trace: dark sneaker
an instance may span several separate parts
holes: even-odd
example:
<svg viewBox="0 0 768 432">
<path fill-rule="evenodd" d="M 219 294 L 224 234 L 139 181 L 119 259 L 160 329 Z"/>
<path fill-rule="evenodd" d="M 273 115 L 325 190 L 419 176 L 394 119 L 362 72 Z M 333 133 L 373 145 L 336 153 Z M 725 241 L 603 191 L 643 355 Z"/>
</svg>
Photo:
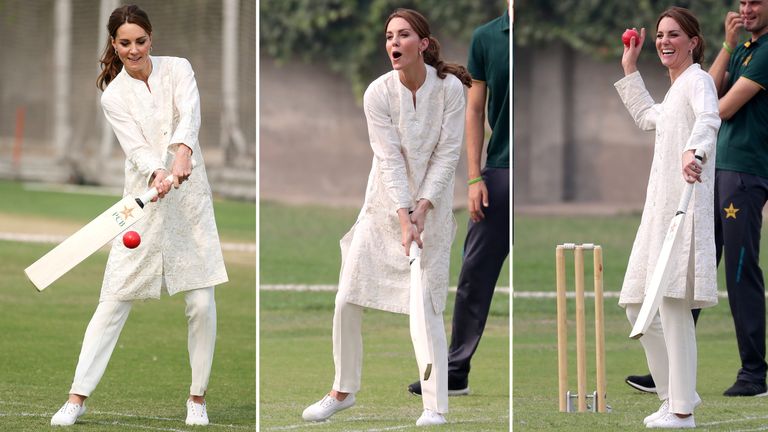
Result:
<svg viewBox="0 0 768 432">
<path fill-rule="evenodd" d="M 449 379 L 448 390 L 448 396 L 458 396 L 467 395 L 471 392 L 466 381 L 463 383 L 457 383 L 462 385 L 458 385 L 454 382 Z M 422 394 L 420 381 L 416 381 L 408 386 L 408 391 L 415 395 L 420 395 Z"/>
<path fill-rule="evenodd" d="M 765 382 L 761 383 L 757 383 L 741 380 L 737 380 L 732 386 L 723 393 L 724 396 L 754 396 L 759 397 L 768 395 L 768 390 Z"/>
<path fill-rule="evenodd" d="M 638 376 L 632 375 L 627 377 L 625 381 L 628 385 L 634 388 L 643 392 L 652 393 L 656 393 L 656 388 L 655 383 L 651 375 L 649 373 L 648 375 Z"/>
</svg>

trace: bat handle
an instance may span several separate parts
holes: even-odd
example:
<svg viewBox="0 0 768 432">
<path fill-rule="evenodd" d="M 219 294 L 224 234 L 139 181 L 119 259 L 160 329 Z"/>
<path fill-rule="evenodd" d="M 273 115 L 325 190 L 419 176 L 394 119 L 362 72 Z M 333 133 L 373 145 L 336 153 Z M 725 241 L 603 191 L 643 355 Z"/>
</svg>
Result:
<svg viewBox="0 0 768 432">
<path fill-rule="evenodd" d="M 137 204 L 142 208 L 149 202 L 153 199 L 158 196 L 159 192 L 155 187 L 151 187 L 144 193 L 136 199 Z M 170 174 L 163 180 L 166 181 L 172 182 L 174 178 L 173 174 Z M 194 169 L 197 165 L 196 161 L 193 158 L 192 163 L 192 169 Z"/>
<path fill-rule="evenodd" d="M 693 192 L 695 183 L 687 183 L 683 194 L 681 197 L 677 210 L 676 215 L 687 212 L 688 205 Z M 704 166 L 704 151 L 700 148 L 696 150 L 695 155 L 696 161 L 700 166 Z"/>
<path fill-rule="evenodd" d="M 410 246 L 409 253 L 409 258 L 412 260 L 420 257 L 421 250 L 418 245 L 415 241 L 413 241 Z"/>
</svg>

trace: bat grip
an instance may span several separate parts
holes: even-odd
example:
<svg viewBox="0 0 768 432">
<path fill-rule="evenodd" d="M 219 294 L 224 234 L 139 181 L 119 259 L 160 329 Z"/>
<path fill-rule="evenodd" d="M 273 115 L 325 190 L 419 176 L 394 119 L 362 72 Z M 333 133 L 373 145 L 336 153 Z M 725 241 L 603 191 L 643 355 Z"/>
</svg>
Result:
<svg viewBox="0 0 768 432">
<path fill-rule="evenodd" d="M 695 183 L 686 183 L 685 189 L 683 194 L 678 205 L 676 215 L 687 212 L 688 205 L 693 192 Z M 696 150 L 695 155 L 696 161 L 700 166 L 704 166 L 704 151 L 700 148 Z"/>
<path fill-rule="evenodd" d="M 142 208 L 149 202 L 153 199 L 158 196 L 159 192 L 154 186 L 149 189 L 136 199 L 137 204 Z M 166 181 L 172 182 L 174 178 L 173 174 L 170 174 L 163 180 Z M 197 166 L 197 162 L 193 159 L 191 164 L 193 170 Z"/>
</svg>

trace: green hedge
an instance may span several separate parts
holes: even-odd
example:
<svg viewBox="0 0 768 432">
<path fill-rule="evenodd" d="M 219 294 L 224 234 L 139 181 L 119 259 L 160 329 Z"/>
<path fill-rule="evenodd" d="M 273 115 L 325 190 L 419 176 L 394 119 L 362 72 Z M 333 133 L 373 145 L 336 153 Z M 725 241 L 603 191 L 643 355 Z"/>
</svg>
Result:
<svg viewBox="0 0 768 432">
<path fill-rule="evenodd" d="M 658 0 L 611 1 L 599 0 L 516 0 L 515 5 L 515 43 L 520 46 L 545 46 L 549 43 L 560 41 L 580 52 L 603 58 L 620 56 L 623 50 L 621 35 L 625 28 L 645 27 L 647 32 L 645 43 L 646 48 L 653 48 L 656 19 L 660 13 L 670 6 L 679 6 L 689 8 L 699 19 L 706 44 L 705 57 L 711 61 L 716 55 L 723 40 L 725 15 L 728 10 L 738 11 L 738 0 L 696 0 L 680 1 Z"/>
<path fill-rule="evenodd" d="M 505 10 L 506 4 L 504 0 L 414 0 L 407 1 L 383 0 L 261 0 L 260 5 L 260 46 L 264 53 L 280 61 L 298 59 L 310 63 L 321 63 L 346 76 L 352 84 L 356 94 L 361 95 L 368 83 L 389 68 L 384 48 L 384 22 L 391 12 L 400 6 L 418 10 L 429 20 L 432 31 L 438 39 L 454 39 L 468 43 L 475 27 L 500 15 Z"/>
</svg>

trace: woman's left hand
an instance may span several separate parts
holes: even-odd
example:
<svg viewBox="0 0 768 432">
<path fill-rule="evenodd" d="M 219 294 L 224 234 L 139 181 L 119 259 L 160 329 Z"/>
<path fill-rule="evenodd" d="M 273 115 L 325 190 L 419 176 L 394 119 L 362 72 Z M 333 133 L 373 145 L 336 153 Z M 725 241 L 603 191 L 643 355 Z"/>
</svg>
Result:
<svg viewBox="0 0 768 432">
<path fill-rule="evenodd" d="M 702 168 L 698 163 L 694 155 L 695 150 L 688 150 L 683 153 L 682 162 L 682 171 L 684 180 L 689 183 L 702 182 L 701 178 Z"/>
<path fill-rule="evenodd" d="M 192 164 L 191 160 L 192 150 L 184 144 L 179 144 L 177 148 L 171 169 L 171 173 L 174 177 L 174 181 L 173 185 L 177 190 L 181 184 L 188 179 L 192 171 Z"/>
<path fill-rule="evenodd" d="M 420 199 L 417 203 L 415 210 L 411 213 L 410 218 L 411 222 L 416 226 L 419 234 L 420 234 L 424 231 L 426 216 L 427 212 L 432 208 L 432 204 L 429 200 L 425 199 Z"/>
</svg>

